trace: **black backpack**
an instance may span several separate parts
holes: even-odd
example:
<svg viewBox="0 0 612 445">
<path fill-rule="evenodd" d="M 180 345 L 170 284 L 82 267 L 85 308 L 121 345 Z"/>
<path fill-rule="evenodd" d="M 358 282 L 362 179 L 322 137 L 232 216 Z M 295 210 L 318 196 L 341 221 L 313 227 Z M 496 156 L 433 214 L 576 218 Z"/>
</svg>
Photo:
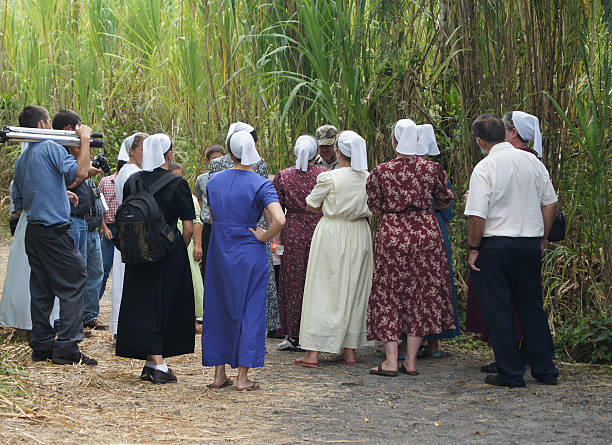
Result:
<svg viewBox="0 0 612 445">
<path fill-rule="evenodd" d="M 147 188 L 140 172 L 132 175 L 127 182 L 130 193 L 117 210 L 115 220 L 117 231 L 116 235 L 113 239 L 114 244 L 121 253 L 123 263 L 151 263 L 163 260 L 167 255 L 178 236 L 178 231 L 176 227 L 171 227 L 167 222 L 153 195 L 178 177 L 173 174 L 165 174 Z"/>
</svg>

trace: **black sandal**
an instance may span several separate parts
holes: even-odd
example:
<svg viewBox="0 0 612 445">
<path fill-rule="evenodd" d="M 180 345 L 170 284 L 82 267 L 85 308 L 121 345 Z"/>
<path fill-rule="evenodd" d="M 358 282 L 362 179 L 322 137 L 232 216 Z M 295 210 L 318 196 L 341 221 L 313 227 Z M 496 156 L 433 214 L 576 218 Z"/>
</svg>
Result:
<svg viewBox="0 0 612 445">
<path fill-rule="evenodd" d="M 414 371 L 408 371 L 402 362 L 399 367 L 399 372 L 400 372 L 407 375 L 414 376 L 419 375 L 420 373 L 420 372 L 416 370 Z"/>
<path fill-rule="evenodd" d="M 380 376 L 389 377 L 397 377 L 399 372 L 395 371 L 386 371 L 382 369 L 382 364 L 379 364 L 377 370 L 371 370 L 370 369 L 369 374 Z"/>
</svg>

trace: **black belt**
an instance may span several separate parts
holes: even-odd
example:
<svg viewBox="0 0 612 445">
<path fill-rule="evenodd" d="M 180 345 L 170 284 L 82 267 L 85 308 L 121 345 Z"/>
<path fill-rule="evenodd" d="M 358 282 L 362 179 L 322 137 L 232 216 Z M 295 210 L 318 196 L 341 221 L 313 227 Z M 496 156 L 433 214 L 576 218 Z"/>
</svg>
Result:
<svg viewBox="0 0 612 445">
<path fill-rule="evenodd" d="M 65 232 L 69 230 L 71 225 L 68 221 L 63 223 L 59 223 L 51 225 L 45 225 L 38 223 L 28 223 L 28 227 L 30 227 L 33 229 L 38 229 L 53 230 L 58 233 Z"/>
</svg>

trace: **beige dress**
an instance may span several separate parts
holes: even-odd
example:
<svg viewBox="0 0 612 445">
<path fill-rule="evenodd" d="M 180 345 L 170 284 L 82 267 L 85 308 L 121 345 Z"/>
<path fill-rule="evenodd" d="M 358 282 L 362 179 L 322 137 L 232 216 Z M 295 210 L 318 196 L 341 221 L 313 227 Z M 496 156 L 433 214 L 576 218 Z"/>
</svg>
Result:
<svg viewBox="0 0 612 445">
<path fill-rule="evenodd" d="M 368 172 L 346 167 L 319 174 L 316 186 L 306 200 L 308 205 L 317 208 L 322 206 L 323 215 L 314 232 L 311 245 L 305 284 L 299 339 L 302 349 L 339 354 L 343 348 L 358 348 L 366 343 L 365 326 L 367 305 L 371 287 L 373 267 L 373 254 L 370 227 L 366 218 L 370 216 L 365 188 Z"/>
<path fill-rule="evenodd" d="M 192 238 L 187 248 L 191 272 L 194 291 L 195 311 L 195 317 L 200 319 L 203 315 L 203 294 L 204 290 L 202 277 L 199 265 L 194 259 L 194 249 L 195 247 L 193 238 Z M 200 216 L 201 210 L 197 198 L 192 195 L 196 218 L 193 220 L 193 224 L 202 224 Z M 182 220 L 178 219 L 177 226 L 178 230 L 182 233 Z"/>
</svg>

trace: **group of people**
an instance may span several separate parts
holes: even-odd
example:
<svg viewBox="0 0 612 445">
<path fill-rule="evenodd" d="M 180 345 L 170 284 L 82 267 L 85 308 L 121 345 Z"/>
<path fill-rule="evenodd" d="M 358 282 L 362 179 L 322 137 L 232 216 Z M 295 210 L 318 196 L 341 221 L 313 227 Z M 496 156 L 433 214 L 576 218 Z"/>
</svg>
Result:
<svg viewBox="0 0 612 445">
<path fill-rule="evenodd" d="M 325 125 L 294 141 L 295 164 L 269 178 L 266 164 L 257 151 L 257 132 L 251 125 L 238 121 L 229 127 L 224 146 L 212 144 L 204 155 L 211 168 L 195 180 L 194 196 L 173 158 L 172 140 L 166 134 L 135 133 L 122 143 L 116 172 L 99 181 L 104 210 L 97 214 L 102 232 L 102 260 L 96 270 L 95 302 L 99 304 L 111 266 L 113 270 L 111 332 L 116 335 L 116 355 L 145 361 L 140 379 L 158 384 L 178 381 L 164 359 L 193 352 L 196 329 L 202 329 L 202 365 L 216 367 L 211 389 L 235 385 L 238 390 L 257 390 L 260 384 L 248 378 L 249 368 L 264 366 L 266 332 L 285 338 L 277 349 L 305 352 L 293 365 L 317 368 L 321 352 L 334 354 L 336 364 L 356 365 L 355 350 L 373 341 L 384 344 L 385 360 L 368 371 L 377 376 L 417 375 L 417 356 L 442 356 L 437 340 L 461 334 L 446 221 L 452 218 L 453 191 L 443 166 L 427 158 L 440 154 L 432 125 L 401 119 L 392 127 L 391 143 L 398 157 L 369 170 L 366 142 L 358 133 Z M 547 171 L 536 155 L 542 153 L 538 118 L 516 111 L 504 116 L 482 115 L 473 122 L 472 131 L 485 157 L 473 170 L 465 213 L 469 218 L 469 257 L 474 293 L 496 356 L 495 371 L 484 382 L 499 386 L 524 386 L 524 365 L 517 346 L 515 323 L 521 327 L 532 375 L 543 384 L 556 384 L 558 372 L 553 363 L 552 340 L 542 305 L 540 272 L 542 251 L 556 206 L 556 196 Z M 79 236 L 71 227 L 82 212 L 68 190 L 100 173 L 89 164 L 89 130 L 79 119 L 71 124 L 81 138 L 81 146 L 70 152 L 50 140 L 27 146 L 15 166 L 14 207 L 28 216 L 24 247 L 32 270 L 30 281 L 33 361 L 50 359 L 57 363 L 98 363 L 78 350 L 84 327 L 104 329 L 94 310 L 84 311 L 90 300 L 88 256 L 77 250 Z M 167 255 L 160 261 L 137 263 L 109 244 L 117 235 L 115 214 L 125 200 L 144 189 L 153 194 L 167 224 L 177 229 Z M 47 128 L 51 121 L 44 107 L 26 107 L 20 116 L 20 126 Z M 226 374 L 226 364 L 238 369 L 237 383 Z M 0 305 L 0 323 L 5 323 L 7 292 Z M 55 296 L 59 299 L 59 318 L 51 316 Z M 59 259 L 52 266 L 42 256 L 43 252 Z M 272 269 L 281 252 L 278 276 Z M 534 154 L 527 146 L 527 140 L 534 141 Z M 376 223 L 376 236 L 373 244 L 372 227 Z"/>
</svg>

